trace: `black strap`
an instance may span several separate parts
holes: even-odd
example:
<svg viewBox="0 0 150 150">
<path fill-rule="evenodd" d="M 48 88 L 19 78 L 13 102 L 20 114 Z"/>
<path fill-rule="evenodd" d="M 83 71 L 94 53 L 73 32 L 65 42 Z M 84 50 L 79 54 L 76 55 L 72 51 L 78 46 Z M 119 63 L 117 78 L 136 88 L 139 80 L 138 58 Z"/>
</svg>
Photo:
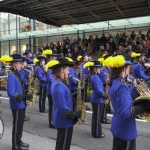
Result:
<svg viewBox="0 0 150 150">
<path fill-rule="evenodd" d="M 26 79 L 28 79 L 27 71 L 24 69 L 22 69 L 24 72 Z"/>
<path fill-rule="evenodd" d="M 46 72 L 42 66 L 39 66 L 45 75 L 47 78 L 47 76 Z"/>
<path fill-rule="evenodd" d="M 24 95 L 23 82 L 18 71 L 13 68 L 12 69 L 12 73 L 16 76 L 20 83 L 23 93 Z"/>
</svg>

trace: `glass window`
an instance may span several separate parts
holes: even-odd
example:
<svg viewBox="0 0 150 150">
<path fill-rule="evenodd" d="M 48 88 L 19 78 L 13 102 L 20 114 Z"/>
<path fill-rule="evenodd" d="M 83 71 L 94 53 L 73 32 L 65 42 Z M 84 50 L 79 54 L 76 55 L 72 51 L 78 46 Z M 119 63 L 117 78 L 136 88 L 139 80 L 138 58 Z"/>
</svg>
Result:
<svg viewBox="0 0 150 150">
<path fill-rule="evenodd" d="M 2 41 L 1 44 L 2 44 L 1 47 L 1 56 L 5 55 L 9 55 L 9 41 Z"/>
</svg>

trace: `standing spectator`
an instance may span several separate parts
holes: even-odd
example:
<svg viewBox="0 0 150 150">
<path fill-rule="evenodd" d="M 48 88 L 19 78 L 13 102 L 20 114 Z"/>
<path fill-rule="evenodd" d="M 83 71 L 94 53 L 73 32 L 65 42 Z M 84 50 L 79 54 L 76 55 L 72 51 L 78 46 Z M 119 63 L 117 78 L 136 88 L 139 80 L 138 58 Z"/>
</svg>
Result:
<svg viewBox="0 0 150 150">
<path fill-rule="evenodd" d="M 100 46 L 102 45 L 106 45 L 104 44 L 108 41 L 107 40 L 104 33 L 103 33 L 101 38 L 100 39 Z"/>
<path fill-rule="evenodd" d="M 60 45 L 59 40 L 56 45 L 57 51 L 59 54 L 60 52 Z"/>
<path fill-rule="evenodd" d="M 98 37 L 98 35 L 96 35 L 95 39 L 96 45 L 96 49 L 99 50 L 100 40 Z"/>
<path fill-rule="evenodd" d="M 109 35 L 108 40 L 109 42 L 111 37 L 112 38 L 114 43 L 114 39 L 110 33 Z"/>
<path fill-rule="evenodd" d="M 77 58 L 79 54 L 78 49 L 78 47 L 76 45 L 74 48 L 74 52 L 73 50 L 72 56 L 73 58 Z"/>
<path fill-rule="evenodd" d="M 112 49 L 112 53 L 114 53 L 116 50 L 116 44 L 113 42 L 113 38 L 111 38 L 110 37 L 109 44 Z"/>
<path fill-rule="evenodd" d="M 132 40 L 136 38 L 135 30 L 134 32 L 133 30 L 130 36 L 130 37 Z"/>
<path fill-rule="evenodd" d="M 43 50 L 49 49 L 49 48 L 48 44 L 44 43 L 43 48 Z"/>
</svg>

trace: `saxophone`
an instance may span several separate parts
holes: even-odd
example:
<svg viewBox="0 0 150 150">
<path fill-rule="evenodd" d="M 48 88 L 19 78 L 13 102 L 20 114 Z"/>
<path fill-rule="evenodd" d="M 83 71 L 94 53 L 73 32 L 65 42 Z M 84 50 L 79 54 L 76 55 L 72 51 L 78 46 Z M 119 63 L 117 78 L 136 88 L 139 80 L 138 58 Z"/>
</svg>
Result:
<svg viewBox="0 0 150 150">
<path fill-rule="evenodd" d="M 145 82 L 146 81 L 144 81 L 140 79 L 134 79 L 134 83 L 133 81 L 134 86 L 138 92 L 140 96 L 136 98 L 133 102 L 134 105 L 137 101 L 139 101 L 140 99 L 140 101 L 144 100 L 145 102 L 145 99 L 150 99 L 150 90 L 148 86 Z M 150 112 L 146 112 L 137 116 L 139 117 L 139 118 L 143 120 L 150 120 Z"/>
<path fill-rule="evenodd" d="M 69 75 L 69 78 L 72 78 L 78 82 L 77 96 L 76 107 L 76 111 L 80 110 L 81 112 L 82 110 L 82 115 L 81 116 L 78 120 L 77 124 L 81 124 L 84 122 L 86 115 L 86 110 L 85 112 L 86 104 L 82 99 L 82 98 L 81 94 L 82 96 L 81 89 L 82 91 L 81 82 L 78 78 L 75 78 Z"/>
<path fill-rule="evenodd" d="M 35 83 L 38 83 L 34 80 L 36 80 L 34 77 L 33 71 L 32 72 L 26 69 L 25 70 L 29 72 L 28 87 L 28 94 L 30 94 L 34 97 L 30 100 L 26 100 L 27 105 L 29 106 L 33 106 L 36 102 L 36 97 L 37 89 L 36 91 L 37 84 Z M 33 68 L 31 69 L 33 70 Z"/>
<path fill-rule="evenodd" d="M 107 75 L 106 87 L 105 85 L 104 90 L 105 94 L 109 95 L 108 94 L 108 84 L 109 78 L 109 74 L 105 73 L 106 72 L 100 71 L 104 74 Z M 108 98 L 104 100 L 104 104 L 109 104 L 110 100 L 110 97 L 108 97 Z"/>
</svg>

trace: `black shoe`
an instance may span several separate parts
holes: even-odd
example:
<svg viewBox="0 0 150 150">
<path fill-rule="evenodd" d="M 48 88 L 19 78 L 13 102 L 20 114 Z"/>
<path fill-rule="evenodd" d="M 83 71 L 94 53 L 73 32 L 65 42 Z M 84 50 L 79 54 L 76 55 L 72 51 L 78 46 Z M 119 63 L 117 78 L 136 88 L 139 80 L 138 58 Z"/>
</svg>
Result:
<svg viewBox="0 0 150 150">
<path fill-rule="evenodd" d="M 111 121 L 108 119 L 104 120 L 106 121 L 101 121 L 102 124 L 111 124 Z"/>
<path fill-rule="evenodd" d="M 28 148 L 29 146 L 29 144 L 27 143 L 25 143 L 21 141 L 21 145 L 20 143 L 21 147 L 25 147 Z"/>
<path fill-rule="evenodd" d="M 86 110 L 90 110 L 91 109 L 87 106 L 86 105 Z"/>
<path fill-rule="evenodd" d="M 49 125 L 50 128 L 54 128 L 54 129 L 56 128 L 52 125 Z"/>
<path fill-rule="evenodd" d="M 18 150 L 28 150 L 28 147 L 26 147 L 20 146 L 22 147 Z"/>
<path fill-rule="evenodd" d="M 100 137 L 101 138 L 105 137 L 105 134 L 103 132 Z"/>
<path fill-rule="evenodd" d="M 92 136 L 95 138 L 101 138 L 105 137 L 105 134 L 102 133 L 100 136 Z"/>
<path fill-rule="evenodd" d="M 107 113 L 113 114 L 113 111 L 112 110 L 108 110 Z"/>
<path fill-rule="evenodd" d="M 26 121 L 30 120 L 30 117 L 29 116 L 25 116 L 24 121 Z"/>
<path fill-rule="evenodd" d="M 42 111 L 39 112 L 43 113 L 48 113 L 48 111 L 46 110 Z"/>
</svg>

